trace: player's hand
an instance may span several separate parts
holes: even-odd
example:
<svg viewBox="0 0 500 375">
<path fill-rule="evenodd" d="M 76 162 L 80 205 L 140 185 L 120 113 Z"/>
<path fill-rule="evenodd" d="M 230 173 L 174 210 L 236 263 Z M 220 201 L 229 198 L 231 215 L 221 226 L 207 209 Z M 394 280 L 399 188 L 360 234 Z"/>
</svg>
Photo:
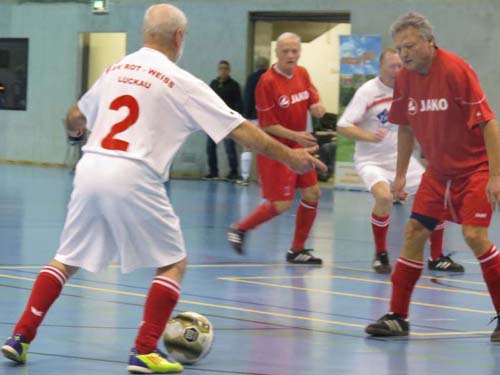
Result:
<svg viewBox="0 0 500 375">
<path fill-rule="evenodd" d="M 380 142 L 386 137 L 387 133 L 387 129 L 383 128 L 379 128 L 379 129 L 372 133 L 373 137 L 372 140 L 374 143 L 378 143 Z"/>
<path fill-rule="evenodd" d="M 293 140 L 302 146 L 307 148 L 308 147 L 316 146 L 317 145 L 317 141 L 315 137 L 310 133 L 305 131 L 301 132 L 295 132 L 295 137 Z"/>
<path fill-rule="evenodd" d="M 498 175 L 494 176 L 490 175 L 487 185 L 486 189 L 487 195 L 489 201 L 492 205 L 493 210 L 499 209 L 500 211 L 500 176 Z"/>
<path fill-rule="evenodd" d="M 400 176 L 396 175 L 391 187 L 391 190 L 393 194 L 394 198 L 400 201 L 404 201 L 408 198 L 408 194 L 404 189 L 404 188 L 406 184 L 406 177 L 404 176 Z"/>
<path fill-rule="evenodd" d="M 324 116 L 326 111 L 324 106 L 320 103 L 315 103 L 309 107 L 310 112 L 312 115 L 313 116 L 317 118 L 320 118 Z"/>
<path fill-rule="evenodd" d="M 313 156 L 309 153 L 308 149 L 305 148 L 291 149 L 291 155 L 290 160 L 288 163 L 288 167 L 295 172 L 299 174 L 303 174 L 308 172 L 316 168 L 323 172 L 326 172 L 328 168 L 325 164 L 318 159 Z"/>
<path fill-rule="evenodd" d="M 80 144 L 84 142 L 86 137 L 86 134 L 85 129 L 80 129 L 77 131 L 67 131 L 67 139 L 69 144 Z"/>
</svg>

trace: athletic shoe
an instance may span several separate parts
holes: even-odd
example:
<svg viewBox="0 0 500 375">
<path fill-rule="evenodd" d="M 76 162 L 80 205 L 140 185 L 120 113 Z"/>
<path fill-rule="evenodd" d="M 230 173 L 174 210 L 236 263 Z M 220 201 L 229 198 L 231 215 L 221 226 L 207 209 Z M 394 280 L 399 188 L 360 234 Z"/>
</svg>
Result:
<svg viewBox="0 0 500 375">
<path fill-rule="evenodd" d="M 10 337 L 9 337 L 1 348 L 3 355 L 7 358 L 18 363 L 25 363 L 27 359 L 27 355 L 29 344 L 26 339 L 22 334 L 16 334 Z"/>
<path fill-rule="evenodd" d="M 465 270 L 463 266 L 455 262 L 451 258 L 451 254 L 444 256 L 442 253 L 439 258 L 435 260 L 429 259 L 428 262 L 428 270 L 439 271 L 452 272 L 463 273 Z"/>
<path fill-rule="evenodd" d="M 286 259 L 288 263 L 301 264 L 322 265 L 322 259 L 315 257 L 311 254 L 314 249 L 303 249 L 299 251 L 294 251 L 290 250 L 287 252 Z"/>
<path fill-rule="evenodd" d="M 162 352 L 158 349 L 156 349 L 152 352 L 148 354 L 141 354 L 134 348 L 132 348 L 130 354 L 127 370 L 131 373 L 150 374 L 161 373 L 159 374 L 170 373 L 181 373 L 183 370 L 183 365 L 169 358 L 167 354 Z"/>
<path fill-rule="evenodd" d="M 202 177 L 203 180 L 220 180 L 221 178 L 216 174 L 215 174 L 210 173 Z"/>
<path fill-rule="evenodd" d="M 497 320 L 497 325 L 495 329 L 492 334 L 491 333 L 490 340 L 491 342 L 500 343 L 500 313 L 498 313 L 495 317 L 491 319 L 490 323 L 494 321 L 495 320 Z"/>
<path fill-rule="evenodd" d="M 235 181 L 236 185 L 243 186 L 248 186 L 249 184 L 249 179 L 239 179 Z"/>
<path fill-rule="evenodd" d="M 232 181 L 230 182 L 235 182 L 239 179 L 241 179 L 241 177 L 236 173 L 230 172 L 230 173 L 226 175 L 225 180 Z"/>
<path fill-rule="evenodd" d="M 365 329 L 366 333 L 372 336 L 378 337 L 401 336 L 407 336 L 409 333 L 409 322 L 403 319 L 400 314 L 394 313 L 390 313 L 385 315 L 375 322 L 369 325 Z"/>
<path fill-rule="evenodd" d="M 239 255 L 243 255 L 245 252 L 244 245 L 245 233 L 246 235 L 246 230 L 242 230 L 238 229 L 234 224 L 232 225 L 231 225 L 227 233 L 227 238 L 230 245 Z"/>
<path fill-rule="evenodd" d="M 383 253 L 376 254 L 375 258 L 373 262 L 372 266 L 376 273 L 381 274 L 390 274 L 392 271 L 387 252 L 381 252 Z"/>
</svg>

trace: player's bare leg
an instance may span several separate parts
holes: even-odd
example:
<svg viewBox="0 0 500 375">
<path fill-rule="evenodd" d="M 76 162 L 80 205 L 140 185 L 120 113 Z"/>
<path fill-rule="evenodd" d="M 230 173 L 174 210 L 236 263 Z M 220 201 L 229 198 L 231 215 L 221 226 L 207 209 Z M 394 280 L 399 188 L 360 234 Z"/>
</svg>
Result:
<svg viewBox="0 0 500 375">
<path fill-rule="evenodd" d="M 371 218 L 372 229 L 375 245 L 375 255 L 372 267 L 377 273 L 384 274 L 390 274 L 392 270 L 389 261 L 386 242 L 388 229 L 390 224 L 390 214 L 393 204 L 393 195 L 391 191 L 390 186 L 386 181 L 379 181 L 371 188 L 371 192 L 375 199 L 375 204 L 372 211 Z"/>
</svg>

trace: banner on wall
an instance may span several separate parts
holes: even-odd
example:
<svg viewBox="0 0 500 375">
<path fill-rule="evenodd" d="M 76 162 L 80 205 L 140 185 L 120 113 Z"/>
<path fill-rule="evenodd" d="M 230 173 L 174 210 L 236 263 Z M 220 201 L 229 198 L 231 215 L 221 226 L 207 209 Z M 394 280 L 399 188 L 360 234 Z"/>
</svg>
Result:
<svg viewBox="0 0 500 375">
<path fill-rule="evenodd" d="M 382 49 L 381 44 L 381 37 L 378 35 L 347 35 L 339 37 L 340 51 L 339 108 L 338 118 L 339 118 L 357 89 L 366 81 L 373 78 L 378 75 L 378 58 Z M 338 135 L 337 139 L 335 171 L 335 188 L 340 189 L 365 190 L 365 188 L 361 180 L 355 171 L 353 159 L 354 151 L 354 142 Z"/>
</svg>

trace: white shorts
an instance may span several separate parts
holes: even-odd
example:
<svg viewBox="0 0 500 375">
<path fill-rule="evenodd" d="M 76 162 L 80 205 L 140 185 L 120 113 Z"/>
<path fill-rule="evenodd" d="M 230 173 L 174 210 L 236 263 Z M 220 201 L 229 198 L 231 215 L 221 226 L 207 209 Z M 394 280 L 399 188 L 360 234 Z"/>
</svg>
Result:
<svg viewBox="0 0 500 375">
<path fill-rule="evenodd" d="M 116 259 L 120 259 L 122 272 L 129 272 L 142 267 L 162 267 L 179 262 L 186 257 L 184 241 L 180 227 L 180 222 L 169 201 L 161 178 L 140 161 L 90 153 L 85 153 L 77 166 L 74 182 L 74 187 L 68 207 L 67 217 L 55 259 L 64 264 L 80 267 L 92 272 L 97 272 Z"/>
<path fill-rule="evenodd" d="M 396 172 L 396 162 L 392 160 L 386 163 L 364 162 L 356 163 L 355 166 L 357 172 L 363 181 L 369 192 L 375 184 L 379 182 L 385 182 L 391 185 L 394 180 Z M 405 189 L 410 195 L 414 195 L 416 192 L 420 183 L 422 175 L 425 170 L 421 164 L 412 155 L 409 165 L 406 177 L 406 184 Z"/>
</svg>

